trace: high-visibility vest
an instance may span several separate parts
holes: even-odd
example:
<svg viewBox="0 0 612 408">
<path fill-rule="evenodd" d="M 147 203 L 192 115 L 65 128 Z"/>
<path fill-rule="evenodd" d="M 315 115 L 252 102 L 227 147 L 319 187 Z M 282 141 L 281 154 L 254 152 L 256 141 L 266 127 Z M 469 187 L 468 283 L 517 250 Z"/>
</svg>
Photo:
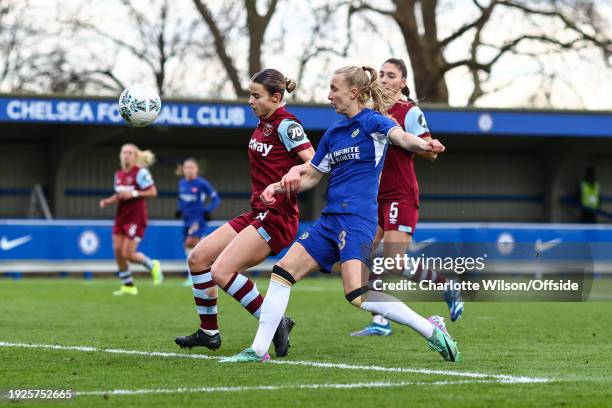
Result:
<svg viewBox="0 0 612 408">
<path fill-rule="evenodd" d="M 599 208 L 600 204 L 600 186 L 599 182 L 591 183 L 584 181 L 580 182 L 581 196 L 581 204 L 583 207 L 595 210 Z"/>
</svg>

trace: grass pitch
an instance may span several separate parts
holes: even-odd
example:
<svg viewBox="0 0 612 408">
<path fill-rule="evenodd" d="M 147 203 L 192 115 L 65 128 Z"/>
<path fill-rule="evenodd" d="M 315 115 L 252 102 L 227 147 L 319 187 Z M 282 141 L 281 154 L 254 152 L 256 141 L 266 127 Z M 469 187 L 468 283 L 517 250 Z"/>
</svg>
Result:
<svg viewBox="0 0 612 408">
<path fill-rule="evenodd" d="M 223 365 L 215 357 L 233 354 L 250 345 L 257 327 L 256 321 L 231 298 L 221 293 L 219 303 L 223 347 L 215 353 L 205 349 L 181 350 L 174 344 L 174 337 L 191 333 L 199 326 L 190 289 L 171 279 L 158 288 L 141 278 L 136 280 L 141 293 L 135 297 L 115 297 L 110 293 L 119 286 L 116 279 L 25 279 L 18 281 L 0 279 L 0 389 L 71 389 L 78 393 L 70 402 L 20 401 L 28 406 L 70 404 L 74 406 L 209 406 L 444 406 L 448 407 L 531 406 L 609 406 L 612 399 L 612 328 L 609 324 L 612 302 L 558 303 L 467 303 L 464 317 L 457 323 L 447 322 L 450 333 L 459 341 L 463 361 L 457 364 L 443 362 L 438 354 L 428 350 L 423 339 L 406 327 L 395 325 L 392 337 L 352 338 L 347 334 L 367 324 L 369 316 L 349 305 L 343 297 L 341 281 L 336 278 L 311 278 L 297 284 L 292 293 L 288 314 L 296 320 L 289 357 L 280 364 Z M 410 303 L 419 314 L 448 316 L 445 303 Z M 604 295 L 612 285 L 600 280 Z M 256 281 L 264 294 L 267 279 Z M 16 405 L 4 399 L 0 404 Z"/>
</svg>

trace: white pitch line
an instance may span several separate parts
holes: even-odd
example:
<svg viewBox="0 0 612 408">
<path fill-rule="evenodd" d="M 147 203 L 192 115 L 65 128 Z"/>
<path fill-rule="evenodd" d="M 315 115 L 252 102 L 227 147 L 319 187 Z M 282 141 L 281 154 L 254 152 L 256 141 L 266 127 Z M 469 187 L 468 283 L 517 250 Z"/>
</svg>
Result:
<svg viewBox="0 0 612 408">
<path fill-rule="evenodd" d="M 318 384 L 304 384 L 257 386 L 214 387 L 183 388 L 167 389 L 163 388 L 151 389 L 142 389 L 130 390 L 122 389 L 102 391 L 92 391 L 76 392 L 75 396 L 94 396 L 117 395 L 167 394 L 176 393 L 203 393 L 258 391 L 284 390 L 287 389 L 345 389 L 368 388 L 382 388 L 429 385 L 437 386 L 456 385 L 479 383 L 495 383 L 496 381 L 469 380 L 467 381 L 446 381 L 424 382 L 378 382 L 356 383 Z"/>
<path fill-rule="evenodd" d="M 12 343 L 8 342 L 0 342 L 0 347 L 30 348 L 39 349 L 64 350 L 87 352 L 98 352 L 116 354 L 137 355 L 151 357 L 172 357 L 194 359 L 205 359 L 216 360 L 222 357 L 211 356 L 200 354 L 184 354 L 169 352 L 151 352 L 134 350 L 114 349 L 106 349 L 87 346 L 69 346 L 45 344 Z"/>
<path fill-rule="evenodd" d="M 502 383 L 543 383 L 551 381 L 551 379 L 545 378 L 518 376 L 495 374 L 491 374 L 472 372 L 466 372 L 446 370 L 421 369 L 415 368 L 393 367 L 388 367 L 368 365 L 356 365 L 340 363 L 332 363 L 309 361 L 275 360 L 270 360 L 270 363 L 279 364 L 307 366 L 321 368 L 331 368 L 353 370 L 382 371 L 382 372 L 415 373 L 437 375 L 452 376 L 472 378 L 492 378 Z"/>
<path fill-rule="evenodd" d="M 544 383 L 552 381 L 550 378 L 518 376 L 499 374 L 492 374 L 473 372 L 396 367 L 389 367 L 369 365 L 354 365 L 350 364 L 309 361 L 277 360 L 270 360 L 272 364 L 305 366 L 319 368 L 386 372 L 403 373 L 412 373 L 486 379 L 491 378 L 500 383 L 512 384 L 525 383 Z M 151 352 L 134 350 L 114 349 L 108 349 L 85 346 L 72 346 L 0 342 L 0 347 L 26 348 L 60 350 L 64 350 L 88 352 L 97 352 L 115 354 L 134 355 L 152 357 L 197 359 L 210 360 L 217 360 L 223 357 L 212 356 L 201 354 L 186 354 L 170 352 Z"/>
</svg>

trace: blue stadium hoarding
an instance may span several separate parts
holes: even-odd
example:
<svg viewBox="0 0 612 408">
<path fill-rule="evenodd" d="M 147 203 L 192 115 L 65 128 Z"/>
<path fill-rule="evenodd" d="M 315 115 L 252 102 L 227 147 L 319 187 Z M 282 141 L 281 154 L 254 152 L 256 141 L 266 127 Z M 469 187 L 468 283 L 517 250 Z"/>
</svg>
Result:
<svg viewBox="0 0 612 408">
<path fill-rule="evenodd" d="M 509 135 L 579 137 L 612 137 L 612 113 L 593 113 L 497 110 L 472 110 L 431 107 L 423 107 L 432 131 L 436 133 L 480 135 Z M 112 99 L 83 99 L 0 96 L 0 122 L 76 124 L 109 125 L 126 125 L 119 113 L 116 100 Z M 257 124 L 257 120 L 246 103 L 220 103 L 163 101 L 161 114 L 155 124 L 161 126 L 211 127 L 216 128 L 252 128 Z M 290 109 L 301 119 L 307 129 L 321 131 L 340 118 L 330 107 L 322 105 L 291 105 Z"/>
<path fill-rule="evenodd" d="M 0 267 L 2 262 L 27 261 L 101 261 L 114 260 L 114 254 L 112 246 L 112 220 L 26 220 L 20 219 L 10 220 L 0 220 Z M 178 221 L 152 221 L 146 230 L 145 237 L 139 249 L 160 259 L 168 261 L 185 261 L 185 255 L 183 246 L 182 223 Z M 222 223 L 212 221 L 207 229 L 207 233 L 211 232 Z"/>
<path fill-rule="evenodd" d="M 33 98 L 0 98 L 0 122 L 11 122 L 108 125 L 126 125 L 119 112 L 117 101 L 110 100 L 59 99 Z M 163 126 L 174 126 L 228 128 L 253 128 L 259 122 L 247 104 L 195 103 L 162 102 L 162 110 L 154 125 Z M 305 127 L 316 130 L 324 129 L 340 117 L 330 107 L 311 107 L 295 106 L 290 109 L 303 120 Z"/>
<path fill-rule="evenodd" d="M 460 111 L 455 110 L 429 109 L 423 108 L 426 114 L 428 123 L 434 133 L 447 133 L 493 135 L 524 136 L 598 137 L 612 137 L 612 114 L 544 112 L 540 111 L 474 111 L 470 110 Z"/>
<path fill-rule="evenodd" d="M 534 259 L 535 252 L 548 252 L 557 260 L 567 256 L 568 249 L 581 248 L 587 245 L 595 260 L 612 262 L 612 226 L 606 225 L 553 224 L 457 223 L 421 223 L 415 233 L 416 251 L 421 251 L 425 246 L 435 243 L 475 243 L 488 244 L 478 247 L 490 249 L 489 256 L 504 260 L 521 260 Z M 114 256 L 111 242 L 112 220 L 0 220 L 0 268 L 3 262 L 26 261 L 112 261 Z M 178 221 L 151 221 L 140 248 L 145 252 L 167 261 L 184 261 L 182 223 Z M 217 221 L 209 224 L 207 233 L 211 232 L 223 222 Z M 312 223 L 301 222 L 298 235 L 305 231 Z"/>
</svg>

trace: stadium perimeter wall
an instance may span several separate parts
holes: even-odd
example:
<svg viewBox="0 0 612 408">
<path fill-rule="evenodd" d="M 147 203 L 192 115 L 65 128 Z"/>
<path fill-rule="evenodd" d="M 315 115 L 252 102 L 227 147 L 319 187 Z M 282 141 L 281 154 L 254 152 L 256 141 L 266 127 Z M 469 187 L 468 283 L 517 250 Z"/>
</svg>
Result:
<svg viewBox="0 0 612 408">
<path fill-rule="evenodd" d="M 433 256 L 466 256 L 483 257 L 488 272 L 512 274 L 530 274 L 541 275 L 551 273 L 558 275 L 577 270 L 586 277 L 596 273 L 612 274 L 612 226 L 598 225 L 586 226 L 577 224 L 481 223 L 422 223 L 414 235 L 415 241 L 407 253 L 412 257 Z M 35 272 L 114 272 L 116 268 L 111 241 L 112 220 L 0 220 L 0 227 L 5 235 L 0 253 L 0 272 L 30 273 Z M 186 272 L 186 263 L 182 245 L 181 223 L 176 221 L 152 221 L 141 246 L 146 253 L 161 260 L 165 272 Z M 282 253 L 253 268 L 260 271 L 270 271 L 276 259 L 282 257 Z M 211 232 L 222 223 L 218 221 L 210 223 L 207 233 Z M 302 221 L 299 234 L 307 229 L 311 223 Z"/>
</svg>

